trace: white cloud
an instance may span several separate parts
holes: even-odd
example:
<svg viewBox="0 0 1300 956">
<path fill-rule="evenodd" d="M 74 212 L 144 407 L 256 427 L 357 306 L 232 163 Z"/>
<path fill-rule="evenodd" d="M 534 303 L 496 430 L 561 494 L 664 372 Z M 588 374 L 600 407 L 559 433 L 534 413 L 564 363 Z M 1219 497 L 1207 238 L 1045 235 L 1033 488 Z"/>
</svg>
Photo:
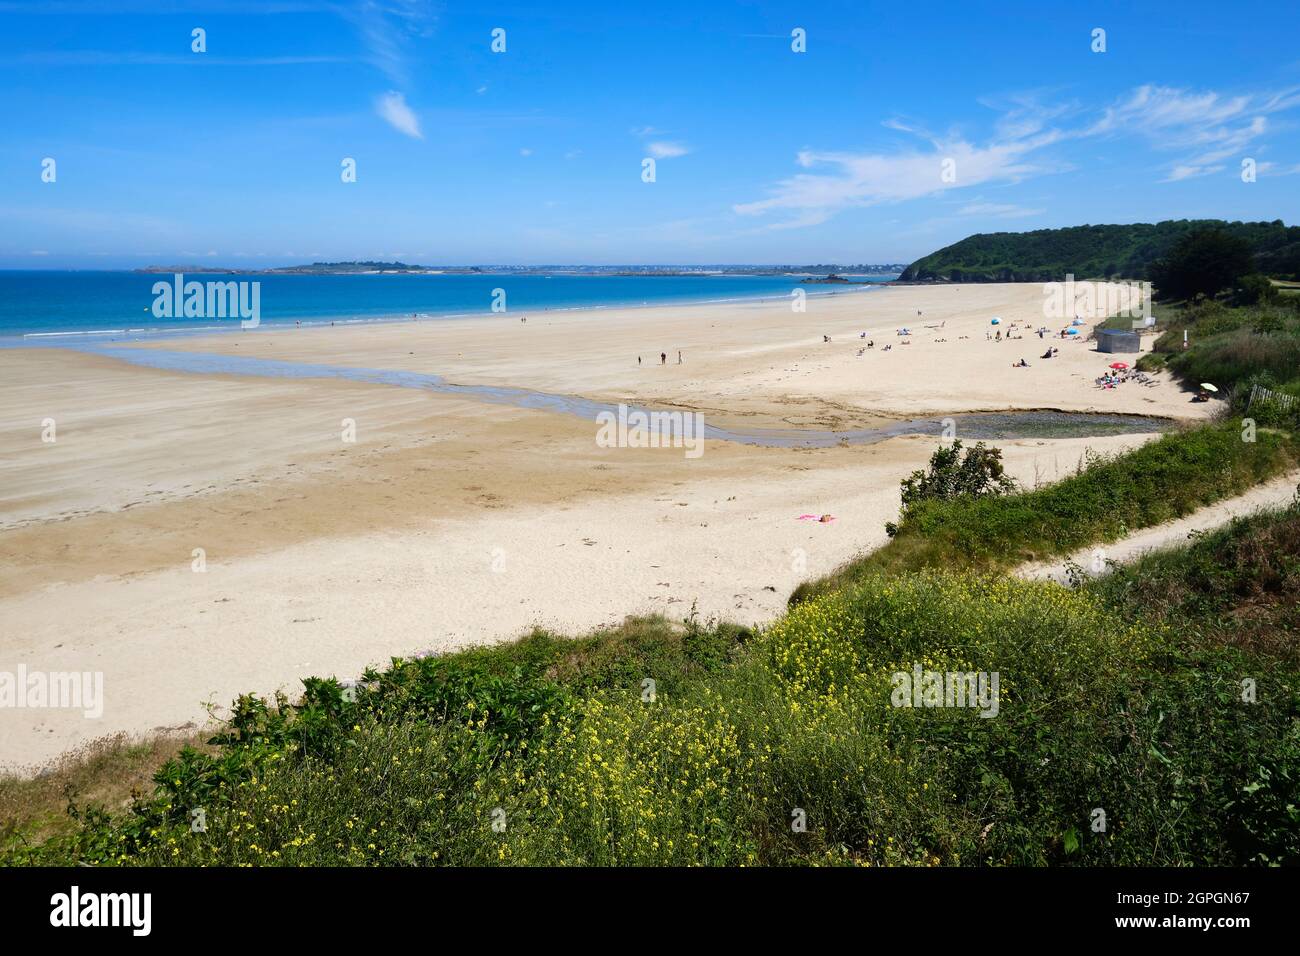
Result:
<svg viewBox="0 0 1300 956">
<path fill-rule="evenodd" d="M 1300 174 L 1300 164 L 1284 167 L 1280 167 L 1276 164 L 1271 162 L 1259 162 L 1256 168 L 1258 173 L 1273 176 L 1283 176 Z"/>
<path fill-rule="evenodd" d="M 890 129 L 907 133 L 914 133 L 918 131 L 915 128 L 897 119 L 890 118 L 882 121 L 881 125 Z"/>
<path fill-rule="evenodd" d="M 1175 165 L 1161 182 L 1175 182 L 1210 175 L 1224 170 L 1227 166 L 1221 165 L 1206 166 L 1196 165 Z"/>
<path fill-rule="evenodd" d="M 795 161 L 804 168 L 831 167 L 829 172 L 799 174 L 776 183 L 768 199 L 734 205 L 734 211 L 743 215 L 759 215 L 774 210 L 794 210 L 799 214 L 783 227 L 815 224 L 844 209 L 909 200 L 949 190 L 997 181 L 1016 181 L 1032 174 L 1044 172 L 1047 168 L 1025 162 L 1025 155 L 1058 138 L 1050 134 L 1016 142 L 1000 143 L 982 147 L 960 140 L 932 143 L 930 149 L 892 154 L 801 151 Z M 952 181 L 944 180 L 945 169 L 952 169 Z"/>
<path fill-rule="evenodd" d="M 426 0 L 361 0 L 355 3 L 338 5 L 337 9 L 357 30 L 365 47 L 368 62 L 381 71 L 396 85 L 409 86 L 408 52 L 412 40 L 426 39 L 432 35 L 436 16 L 431 3 Z"/>
<path fill-rule="evenodd" d="M 528 157 L 533 154 L 533 150 L 529 148 L 522 148 L 518 151 L 522 157 Z"/>
<path fill-rule="evenodd" d="M 1101 118 L 1086 130 L 1086 135 L 1141 135 L 1155 150 L 1180 152 L 1184 156 L 1170 164 L 1164 182 L 1171 182 L 1212 174 L 1225 168 L 1221 161 L 1240 154 L 1269 131 L 1268 115 L 1300 107 L 1300 88 L 1290 88 L 1279 91 L 1225 96 L 1213 91 L 1194 91 L 1146 84 L 1107 108 Z"/>
<path fill-rule="evenodd" d="M 1275 92 L 1226 95 L 1147 85 L 1134 90 L 1087 121 L 1066 122 L 1081 111 L 1074 105 L 1043 106 L 1030 97 L 1010 98 L 986 143 L 975 143 L 955 134 L 944 137 L 930 135 L 912 123 L 887 118 L 883 126 L 928 141 L 924 147 L 887 152 L 864 152 L 800 150 L 794 162 L 805 171 L 772 184 L 767 198 L 733 205 L 736 214 L 756 216 L 783 210 L 789 218 L 766 226 L 769 230 L 818 224 L 845 209 L 906 201 L 988 183 L 1014 183 L 1028 177 L 1072 168 L 1062 161 L 1049 159 L 1048 148 L 1070 140 L 1139 135 L 1155 150 L 1180 150 L 1184 156 L 1167 167 L 1165 182 L 1215 174 L 1227 168 L 1224 161 L 1257 143 L 1270 129 L 1266 115 L 1300 107 L 1300 86 Z M 962 211 L 963 215 L 1028 216 L 1042 212 L 1016 206 L 971 202 Z M 949 182 L 941 176 L 946 160 L 951 160 Z"/>
<path fill-rule="evenodd" d="M 403 94 L 396 91 L 390 91 L 376 100 L 376 111 L 379 116 L 404 135 L 417 139 L 423 139 L 418 119 L 406 102 Z"/>
<path fill-rule="evenodd" d="M 966 205 L 957 211 L 959 215 L 966 215 L 983 216 L 997 218 L 1020 218 L 1041 215 L 1046 210 L 1025 207 L 1013 204 L 1008 204 L 981 202 L 974 202 Z"/>
<path fill-rule="evenodd" d="M 663 141 L 656 141 L 648 144 L 647 149 L 650 155 L 658 159 L 673 158 L 689 154 L 689 148 L 679 142 Z"/>
</svg>

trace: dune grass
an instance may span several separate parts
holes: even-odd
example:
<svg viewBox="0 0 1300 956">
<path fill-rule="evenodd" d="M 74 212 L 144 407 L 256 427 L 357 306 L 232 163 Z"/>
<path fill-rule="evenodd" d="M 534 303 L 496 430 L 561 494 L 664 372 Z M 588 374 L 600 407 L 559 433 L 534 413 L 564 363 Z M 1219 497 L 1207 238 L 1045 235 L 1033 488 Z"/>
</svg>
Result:
<svg viewBox="0 0 1300 956">
<path fill-rule="evenodd" d="M 68 812 L 69 806 L 85 805 L 112 808 L 115 812 L 129 807 L 135 794 L 149 794 L 154 787 L 153 777 L 159 766 L 187 747 L 203 751 L 210 733 L 192 732 L 138 738 L 122 735 L 100 738 L 58 760 L 34 776 L 15 773 L 0 774 L 0 847 L 25 843 L 36 843 L 75 831 L 78 820 Z"/>
<path fill-rule="evenodd" d="M 930 571 L 868 580 L 802 605 L 758 635 L 697 623 L 648 625 L 659 651 L 642 659 L 636 638 L 615 637 L 614 665 L 558 671 L 547 640 L 399 665 L 367 682 L 350 701 L 334 683 L 315 683 L 300 704 L 271 711 L 247 701 L 214 755 L 187 753 L 162 768 L 157 793 L 120 816 L 84 814 L 80 828 L 39 845 L 10 846 L 7 862 L 181 865 L 628 865 L 853 864 L 857 865 L 1242 864 L 1300 860 L 1300 831 L 1289 817 L 1296 803 L 1296 671 L 1235 648 L 1195 646 L 1171 629 L 1123 617 L 1095 595 L 1047 584 Z M 997 671 L 1001 680 L 996 717 L 965 709 L 895 707 L 891 675 L 916 665 L 939 671 Z M 1259 703 L 1243 704 L 1236 689 L 1245 674 L 1259 679 Z"/>
<path fill-rule="evenodd" d="M 1288 296 L 1276 302 L 1236 308 L 1214 301 L 1164 308 L 1157 313 L 1163 332 L 1152 345 L 1152 351 L 1139 360 L 1138 367 L 1145 370 L 1167 369 L 1193 389 L 1203 382 L 1214 383 L 1237 411 L 1241 410 L 1254 382 L 1285 391 L 1300 390 L 1300 299 Z M 1189 348 L 1183 349 L 1184 331 L 1187 335 Z"/>
<path fill-rule="evenodd" d="M 1074 475 L 1044 488 L 1005 496 L 918 503 L 901 523 L 897 534 L 883 548 L 852 561 L 827 576 L 801 585 L 790 597 L 793 605 L 875 574 L 897 574 L 929 568 L 959 568 L 987 572 L 1009 569 L 1022 563 L 1067 554 L 1090 544 L 1116 540 L 1132 531 L 1184 516 L 1200 507 L 1234 495 L 1291 467 L 1300 456 L 1300 450 L 1288 432 L 1259 430 L 1253 442 L 1243 441 L 1240 421 L 1229 421 L 1169 434 L 1129 452 L 1111 457 L 1093 457 Z"/>
<path fill-rule="evenodd" d="M 1291 505 L 1238 517 L 1223 527 L 1195 535 L 1184 547 L 1152 552 L 1086 582 L 1086 588 L 1112 606 L 1122 608 L 1128 616 L 1141 618 L 1180 630 L 1202 645 L 1234 646 L 1300 662 L 1300 487 Z"/>
</svg>

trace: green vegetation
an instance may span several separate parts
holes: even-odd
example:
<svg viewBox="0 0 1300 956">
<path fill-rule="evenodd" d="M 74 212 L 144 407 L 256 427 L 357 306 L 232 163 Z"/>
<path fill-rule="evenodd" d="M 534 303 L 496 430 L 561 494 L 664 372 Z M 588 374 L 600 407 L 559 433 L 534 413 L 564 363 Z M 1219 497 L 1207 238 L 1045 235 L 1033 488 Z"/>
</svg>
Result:
<svg viewBox="0 0 1300 956">
<path fill-rule="evenodd" d="M 790 598 L 793 605 L 880 573 L 899 574 L 930 568 L 957 568 L 988 572 L 1071 552 L 1089 544 L 1114 540 L 1132 531 L 1186 515 L 1202 506 L 1238 493 L 1291 467 L 1300 455 L 1295 441 L 1283 432 L 1260 430 L 1254 442 L 1242 442 L 1240 422 L 1230 422 L 1166 435 L 1131 452 L 1109 458 L 1094 455 L 1081 464 L 1076 474 L 1052 485 L 1014 495 L 922 501 L 911 506 L 887 546 L 855 560 L 822 579 L 802 584 Z"/>
<path fill-rule="evenodd" d="M 1279 625 L 1294 634 L 1298 514 L 1261 518 L 1078 590 L 961 570 L 910 569 L 938 565 L 1002 566 L 1022 549 L 1059 551 L 1176 514 L 1261 479 L 1293 459 L 1290 439 L 1271 430 L 1243 443 L 1235 422 L 1164 437 L 1119 459 L 1097 460 L 1057 486 L 1015 495 L 916 499 L 895 542 L 804 601 L 761 633 L 715 623 L 639 620 L 575 641 L 540 632 L 516 644 L 394 663 L 347 690 L 333 681 L 307 680 L 301 701 L 242 699 L 207 752 L 187 748 L 166 763 L 126 813 L 74 801 L 72 825 L 39 841 L 30 829 L 9 827 L 3 859 L 12 864 L 280 865 L 585 864 L 1232 865 L 1300 862 L 1300 674 L 1292 641 L 1275 636 Z M 976 709 L 895 707 L 896 674 L 915 668 L 1000 675 L 996 716 L 986 720 Z M 1242 698 L 1245 678 L 1256 681 L 1254 702 Z M 1106 813 L 1106 832 L 1092 829 L 1098 808 Z M 1242 633 L 1235 623 L 1249 616 L 1260 626 Z"/>
<path fill-rule="evenodd" d="M 1121 277 L 1133 279 L 1147 278 L 1149 266 L 1172 250 L 1179 239 L 1195 230 L 1216 228 L 1247 244 L 1253 255 L 1253 271 L 1281 278 L 1300 279 L 1300 226 L 1286 227 L 1280 219 L 1272 222 L 1227 222 L 1219 220 L 1176 220 L 1153 224 L 1091 225 L 1017 233 L 976 234 L 915 261 L 901 274 L 900 281 L 1006 282 L 1013 281 L 1043 282 L 1064 280 L 1068 273 L 1079 279 Z"/>
<path fill-rule="evenodd" d="M 1128 616 L 1140 615 L 1193 636 L 1198 645 L 1232 645 L 1300 661 L 1300 488 L 1297 499 L 1287 508 L 1235 518 L 1228 526 L 1196 535 L 1186 548 L 1151 553 L 1130 564 L 1115 566 L 1111 573 L 1089 581 L 1086 586 L 1109 606 L 1123 608 Z"/>
<path fill-rule="evenodd" d="M 150 788 L 158 767 L 186 747 L 206 749 L 206 740 L 211 734 L 189 733 L 135 740 L 119 735 L 102 738 L 75 753 L 67 755 L 35 777 L 0 776 L 0 849 L 16 842 L 36 843 L 75 831 L 80 825 L 77 817 L 68 812 L 68 806 L 82 804 L 120 811 L 129 806 L 133 792 Z"/>
<path fill-rule="evenodd" d="M 1300 297 L 1284 296 L 1249 307 L 1234 308 L 1214 300 L 1200 300 L 1195 304 L 1162 310 L 1159 323 L 1163 330 L 1148 353 L 1139 360 L 1137 368 L 1150 371 L 1166 368 L 1192 388 L 1205 381 L 1215 384 L 1227 398 L 1234 413 L 1243 414 L 1255 384 L 1300 398 Z M 1300 400 L 1287 409 L 1276 402 L 1256 402 L 1249 414 L 1258 424 L 1300 428 Z M 1182 348 L 1185 331 L 1190 346 Z"/>
<path fill-rule="evenodd" d="M 1243 236 L 1232 234 L 1221 228 L 1195 229 L 1183 235 L 1175 242 L 1167 254 L 1150 264 L 1148 274 L 1161 299 L 1188 300 L 1200 296 L 1214 296 L 1223 291 L 1238 286 L 1252 271 L 1253 259 L 1251 246 Z M 1257 283 L 1251 287 L 1256 299 L 1261 294 Z M 1258 275 L 1258 279 L 1267 288 L 1268 280 Z"/>
<path fill-rule="evenodd" d="M 1095 596 L 1050 585 L 926 572 L 895 579 L 871 579 L 798 608 L 758 636 L 691 622 L 680 629 L 643 621 L 640 633 L 589 639 L 572 648 L 543 635 L 519 645 L 396 665 L 371 677 L 350 702 L 333 682 L 310 682 L 299 706 L 271 708 L 245 698 L 214 756 L 187 751 L 160 771 L 157 791 L 121 817 L 81 810 L 82 827 L 42 845 L 10 847 L 8 862 L 206 865 L 649 864 L 1237 864 L 1300 860 L 1297 801 L 1296 671 L 1231 648 L 1199 646 L 1167 628 L 1120 616 Z M 917 709 L 891 706 L 892 675 L 918 664 L 932 670 L 999 672 L 997 717 L 957 708 Z M 1237 691 L 1243 675 L 1258 679 L 1258 703 L 1245 704 Z M 1089 826 L 1098 807 L 1107 815 L 1104 834 Z M 204 828 L 190 826 L 201 807 Z"/>
<path fill-rule="evenodd" d="M 901 483 L 901 518 L 905 520 L 915 507 L 927 501 L 967 500 L 1010 493 L 1016 489 L 1015 481 L 1005 474 L 1000 449 L 987 447 L 982 441 L 962 452 L 962 442 L 955 439 L 952 445 L 942 446 L 933 453 L 928 469 L 915 471 Z M 891 538 L 897 534 L 898 526 L 890 521 L 885 527 Z"/>
</svg>

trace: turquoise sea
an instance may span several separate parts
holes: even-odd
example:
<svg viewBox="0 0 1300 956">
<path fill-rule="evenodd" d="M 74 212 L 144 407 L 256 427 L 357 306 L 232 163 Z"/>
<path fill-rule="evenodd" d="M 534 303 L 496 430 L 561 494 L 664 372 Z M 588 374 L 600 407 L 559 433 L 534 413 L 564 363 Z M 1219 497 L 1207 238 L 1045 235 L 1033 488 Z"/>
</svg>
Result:
<svg viewBox="0 0 1300 956">
<path fill-rule="evenodd" d="M 519 388 L 449 384 L 436 374 L 279 361 L 236 355 L 124 347 L 127 341 L 241 328 L 239 318 L 158 318 L 154 313 L 154 283 L 174 284 L 172 275 L 119 272 L 31 272 L 0 272 L 0 347 L 62 347 L 105 354 L 123 362 L 175 372 L 281 378 L 332 378 L 449 393 L 479 401 L 539 408 L 589 419 L 617 409 L 597 401 Z M 193 274 L 187 281 L 260 281 L 261 326 L 322 324 L 490 315 L 497 290 L 505 290 L 508 315 L 527 316 L 568 310 L 700 302 L 789 299 L 792 290 L 802 287 L 808 296 L 870 293 L 872 286 L 802 285 L 790 276 L 604 276 L 491 274 L 314 276 Z M 964 434 L 990 439 L 1160 431 L 1168 424 L 1158 419 L 1051 412 L 976 413 L 958 416 Z M 901 434 L 938 434 L 945 422 L 937 418 L 894 422 L 888 426 L 837 432 L 806 429 L 729 431 L 705 425 L 702 437 L 780 447 L 871 443 Z M 876 285 L 889 278 L 871 277 Z"/>
<path fill-rule="evenodd" d="M 787 276 L 649 276 L 519 275 L 503 273 L 436 275 L 239 275 L 186 273 L 185 280 L 260 282 L 260 313 L 262 325 L 305 324 L 393 319 L 491 315 L 496 290 L 503 290 L 507 313 L 522 316 L 546 311 L 789 297 L 793 289 L 802 287 L 809 296 L 858 294 L 865 286 L 800 285 L 798 278 Z M 137 338 L 202 329 L 239 328 L 239 318 L 158 318 L 153 311 L 155 282 L 172 282 L 172 275 L 103 271 L 0 271 L 0 338 L 6 344 L 48 344 L 69 334 Z M 878 284 L 893 277 L 873 276 L 869 280 Z"/>
</svg>

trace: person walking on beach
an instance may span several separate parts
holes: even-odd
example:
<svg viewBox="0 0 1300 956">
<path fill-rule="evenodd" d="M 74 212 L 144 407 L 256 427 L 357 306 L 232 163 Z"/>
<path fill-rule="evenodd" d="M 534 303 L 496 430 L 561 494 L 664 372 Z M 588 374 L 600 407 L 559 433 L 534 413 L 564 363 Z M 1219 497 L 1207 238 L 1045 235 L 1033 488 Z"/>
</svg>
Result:
<svg viewBox="0 0 1300 956">
<path fill-rule="evenodd" d="M 680 350 L 678 350 L 678 363 L 676 364 L 682 364 L 682 354 Z"/>
<path fill-rule="evenodd" d="M 637 361 L 638 363 L 638 367 L 641 367 L 642 363 L 642 357 L 638 355 Z"/>
<path fill-rule="evenodd" d="M 661 353 L 661 365 L 666 365 L 666 353 L 662 352 Z"/>
</svg>

